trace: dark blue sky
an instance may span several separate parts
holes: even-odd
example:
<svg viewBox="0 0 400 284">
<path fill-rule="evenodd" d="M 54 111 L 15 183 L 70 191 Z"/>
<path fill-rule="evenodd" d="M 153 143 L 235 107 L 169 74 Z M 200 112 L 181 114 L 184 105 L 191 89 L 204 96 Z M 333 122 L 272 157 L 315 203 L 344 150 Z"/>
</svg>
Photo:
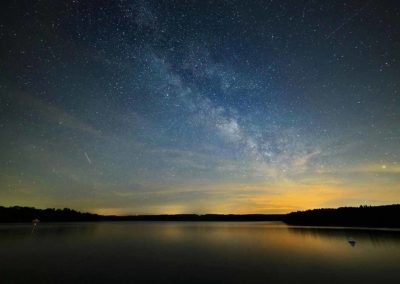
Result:
<svg viewBox="0 0 400 284">
<path fill-rule="evenodd" d="M 200 213 L 204 212 L 261 213 L 284 212 L 312 207 L 391 203 L 400 202 L 400 4 L 396 1 L 127 1 L 6 1 L 1 3 L 0 32 L 1 152 L 0 197 L 3 205 L 29 205 L 41 207 L 70 207 L 102 213 Z"/>
</svg>

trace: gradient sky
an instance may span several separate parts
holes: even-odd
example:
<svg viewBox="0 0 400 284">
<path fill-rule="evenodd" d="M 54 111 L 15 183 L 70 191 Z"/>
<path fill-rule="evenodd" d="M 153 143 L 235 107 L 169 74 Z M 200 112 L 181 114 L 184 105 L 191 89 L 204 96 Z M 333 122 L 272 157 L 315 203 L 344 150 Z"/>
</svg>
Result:
<svg viewBox="0 0 400 284">
<path fill-rule="evenodd" d="M 308 208 L 368 204 L 400 203 L 400 1 L 203 1 L 77 1 L 1 1 L 0 45 L 0 205 L 19 205 L 41 207 L 66 207 L 105 214 L 196 213 L 279 213 Z"/>
</svg>

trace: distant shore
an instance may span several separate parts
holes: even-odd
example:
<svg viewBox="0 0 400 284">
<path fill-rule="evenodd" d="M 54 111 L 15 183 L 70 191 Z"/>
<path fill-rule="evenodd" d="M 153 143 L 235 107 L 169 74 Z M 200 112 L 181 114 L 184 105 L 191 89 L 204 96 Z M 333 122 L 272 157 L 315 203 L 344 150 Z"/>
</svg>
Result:
<svg viewBox="0 0 400 284">
<path fill-rule="evenodd" d="M 293 225 L 322 226 L 342 226 L 371 227 L 394 228 L 400 228 L 400 204 L 392 204 L 394 205 L 370 206 L 348 207 L 343 207 L 335 209 L 328 208 L 316 209 L 304 211 L 293 212 L 285 215 L 283 221 L 288 224 Z"/>
<path fill-rule="evenodd" d="M 286 214 L 200 214 L 153 215 L 108 216 L 89 213 L 84 213 L 74 210 L 66 208 L 62 209 L 38 209 L 31 207 L 23 207 L 19 206 L 7 207 L 0 206 L 0 223 L 31 222 L 36 219 L 42 222 L 83 222 L 120 221 L 189 221 L 193 222 L 200 221 L 233 221 L 237 222 L 276 221 L 281 221 L 291 225 L 330 226 L 352 226 L 365 227 L 400 228 L 400 204 L 394 204 L 392 205 L 349 207 L 343 207 L 335 209 L 328 208 L 294 212 Z"/>
<path fill-rule="evenodd" d="M 38 209 L 31 207 L 22 207 L 18 206 L 8 207 L 4 207 L 0 206 L 0 223 L 19 222 L 32 222 L 32 220 L 37 219 L 43 222 L 69 222 L 92 221 L 282 221 L 285 215 L 283 214 L 199 214 L 175 214 L 171 215 L 167 214 L 151 215 L 136 215 L 120 216 L 100 215 L 86 212 L 84 213 L 67 208 L 61 209 L 55 209 L 51 208 L 47 209 Z"/>
</svg>

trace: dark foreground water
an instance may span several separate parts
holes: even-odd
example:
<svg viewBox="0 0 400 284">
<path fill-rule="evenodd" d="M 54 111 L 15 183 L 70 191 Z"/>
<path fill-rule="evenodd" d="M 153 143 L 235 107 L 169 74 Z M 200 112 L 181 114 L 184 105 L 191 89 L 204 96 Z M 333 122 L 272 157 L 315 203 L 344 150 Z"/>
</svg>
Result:
<svg viewBox="0 0 400 284">
<path fill-rule="evenodd" d="M 249 222 L 243 223 L 215 222 L 132 222 L 110 223 L 94 223 L 40 224 L 38 228 L 31 233 L 32 226 L 16 224 L 8 225 L 0 225 L 0 283 L 257 283 L 400 283 L 400 231 L 331 228 L 291 227 L 278 222 Z M 356 243 L 353 247 L 347 240 L 355 239 Z"/>
</svg>

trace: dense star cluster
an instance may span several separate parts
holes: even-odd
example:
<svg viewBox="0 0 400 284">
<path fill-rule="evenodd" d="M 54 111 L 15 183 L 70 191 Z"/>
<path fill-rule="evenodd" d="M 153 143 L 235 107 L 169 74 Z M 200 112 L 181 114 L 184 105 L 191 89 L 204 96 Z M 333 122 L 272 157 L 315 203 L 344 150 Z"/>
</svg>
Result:
<svg viewBox="0 0 400 284">
<path fill-rule="evenodd" d="M 400 200 L 400 4 L 395 1 L 172 1 L 6 1 L 1 3 L 0 32 L 1 47 L 0 62 L 0 129 L 1 133 L 0 198 L 2 205 L 25 205 L 41 207 L 68 207 L 100 213 L 274 213 L 324 206 L 392 203 Z"/>
</svg>

